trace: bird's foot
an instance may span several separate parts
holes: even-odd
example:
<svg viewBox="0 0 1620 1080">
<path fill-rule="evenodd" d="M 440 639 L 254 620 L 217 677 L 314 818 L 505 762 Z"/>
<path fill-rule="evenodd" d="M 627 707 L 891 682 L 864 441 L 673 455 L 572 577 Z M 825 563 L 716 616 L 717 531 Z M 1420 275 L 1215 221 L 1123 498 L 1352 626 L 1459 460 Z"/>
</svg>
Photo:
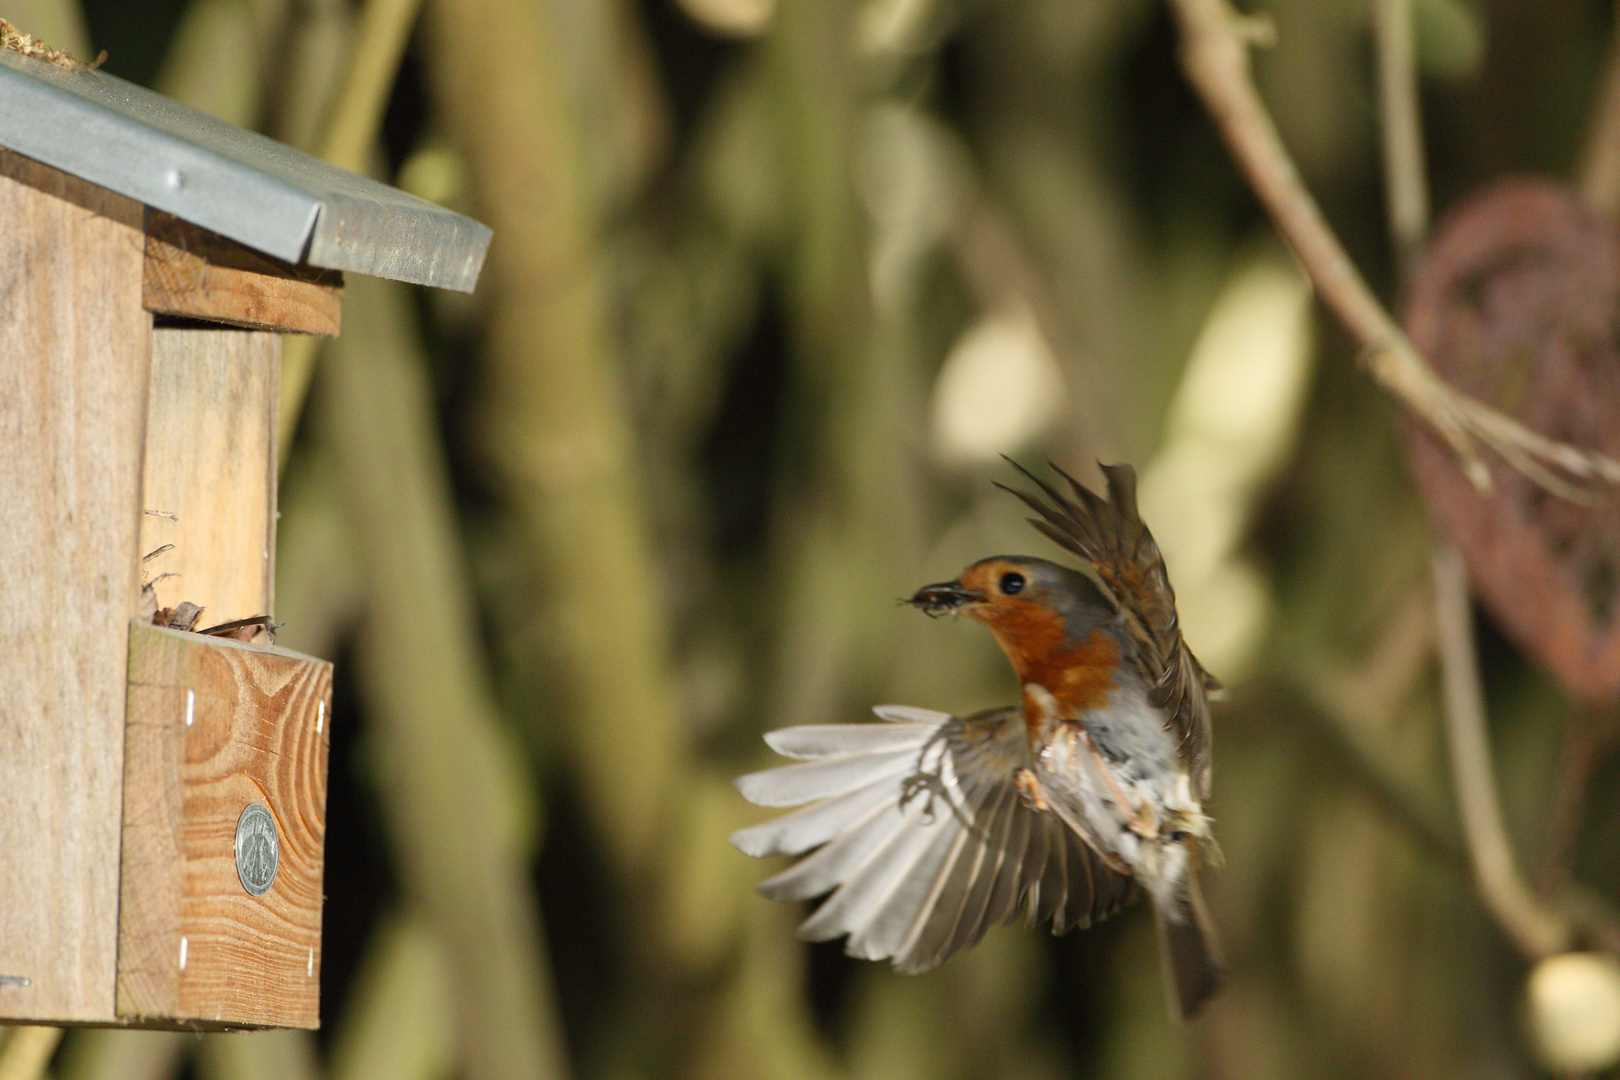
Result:
<svg viewBox="0 0 1620 1080">
<path fill-rule="evenodd" d="M 1025 766 L 1019 766 L 1013 770 L 1013 785 L 1021 801 L 1027 808 L 1040 812 L 1047 812 L 1050 807 L 1043 788 L 1033 771 Z"/>
</svg>

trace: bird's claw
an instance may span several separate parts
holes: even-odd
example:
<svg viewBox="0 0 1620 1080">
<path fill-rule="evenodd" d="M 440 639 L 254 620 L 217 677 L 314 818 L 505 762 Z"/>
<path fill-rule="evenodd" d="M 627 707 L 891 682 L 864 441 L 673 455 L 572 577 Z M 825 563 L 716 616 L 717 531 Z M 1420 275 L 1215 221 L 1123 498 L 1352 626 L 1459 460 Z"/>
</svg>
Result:
<svg viewBox="0 0 1620 1080">
<path fill-rule="evenodd" d="M 1013 772 L 1013 785 L 1021 801 L 1027 808 L 1040 812 L 1047 812 L 1050 808 L 1043 788 L 1033 771 L 1026 766 L 1017 766 Z"/>
</svg>

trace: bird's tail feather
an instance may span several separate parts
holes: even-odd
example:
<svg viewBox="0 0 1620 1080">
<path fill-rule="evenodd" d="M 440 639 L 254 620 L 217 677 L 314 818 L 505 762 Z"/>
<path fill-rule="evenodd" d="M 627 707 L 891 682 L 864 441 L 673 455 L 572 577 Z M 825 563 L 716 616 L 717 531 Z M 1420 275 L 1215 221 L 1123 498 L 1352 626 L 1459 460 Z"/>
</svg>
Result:
<svg viewBox="0 0 1620 1080">
<path fill-rule="evenodd" d="M 1224 966 L 1217 939 L 1195 875 L 1189 874 L 1185 887 L 1168 907 L 1154 905 L 1165 973 L 1165 985 L 1172 1015 L 1184 1022 L 1192 1020 L 1220 987 Z"/>
</svg>

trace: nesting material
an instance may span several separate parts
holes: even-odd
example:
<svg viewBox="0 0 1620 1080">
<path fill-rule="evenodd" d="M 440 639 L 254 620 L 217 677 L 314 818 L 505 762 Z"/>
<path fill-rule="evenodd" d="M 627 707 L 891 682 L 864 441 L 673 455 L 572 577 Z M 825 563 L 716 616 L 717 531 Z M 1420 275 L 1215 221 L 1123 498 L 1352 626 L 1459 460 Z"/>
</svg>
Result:
<svg viewBox="0 0 1620 1080">
<path fill-rule="evenodd" d="M 0 46 L 50 63 L 67 70 L 94 70 L 104 62 L 107 56 L 106 50 L 102 50 L 92 63 L 85 64 L 64 51 L 51 48 L 42 41 L 20 31 L 6 19 L 0 17 Z"/>
</svg>

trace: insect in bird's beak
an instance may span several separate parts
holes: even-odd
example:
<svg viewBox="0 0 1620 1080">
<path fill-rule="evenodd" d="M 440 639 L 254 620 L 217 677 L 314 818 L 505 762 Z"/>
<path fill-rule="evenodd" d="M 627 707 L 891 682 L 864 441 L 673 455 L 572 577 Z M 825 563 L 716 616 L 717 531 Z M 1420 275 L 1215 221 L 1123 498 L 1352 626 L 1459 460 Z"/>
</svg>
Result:
<svg viewBox="0 0 1620 1080">
<path fill-rule="evenodd" d="M 985 602 L 985 595 L 968 589 L 953 581 L 925 586 L 917 591 L 907 602 L 931 616 L 957 612 L 965 605 Z"/>
</svg>

